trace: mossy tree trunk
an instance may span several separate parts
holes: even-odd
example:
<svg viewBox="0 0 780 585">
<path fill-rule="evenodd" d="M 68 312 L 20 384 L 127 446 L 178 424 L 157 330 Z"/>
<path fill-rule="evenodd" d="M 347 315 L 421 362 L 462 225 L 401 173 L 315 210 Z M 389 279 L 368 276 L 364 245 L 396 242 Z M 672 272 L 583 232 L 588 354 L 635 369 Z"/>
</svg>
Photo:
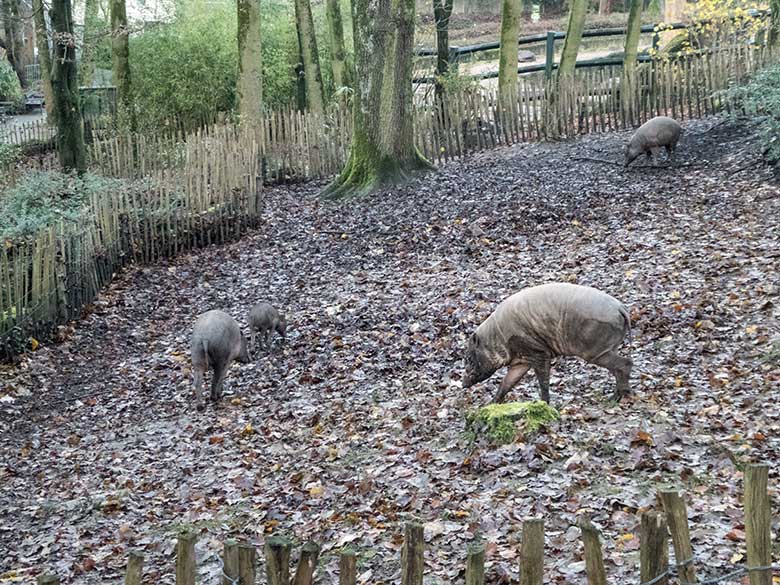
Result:
<svg viewBox="0 0 780 585">
<path fill-rule="evenodd" d="M 47 122 L 50 124 L 56 124 L 56 117 L 51 75 L 52 73 L 52 67 L 51 54 L 48 40 L 49 38 L 49 32 L 46 22 L 45 7 L 42 0 L 32 0 L 33 18 L 34 18 L 36 42 L 38 50 L 38 59 L 47 115 Z"/>
<path fill-rule="evenodd" d="M 573 77 L 575 71 L 577 58 L 583 32 L 588 3 L 587 0 L 571 0 L 567 31 L 558 72 L 558 80 Z"/>
<path fill-rule="evenodd" d="M 85 0 L 84 15 L 84 22 L 82 46 L 81 57 L 79 65 L 80 81 L 81 85 L 86 86 L 90 86 L 93 80 L 95 68 L 94 61 L 94 56 L 96 45 L 99 41 L 100 32 L 99 0 Z"/>
<path fill-rule="evenodd" d="M 623 76 L 621 82 L 621 97 L 623 104 L 623 110 L 629 112 L 633 122 L 633 114 L 631 106 L 632 102 L 632 97 L 636 89 L 636 78 L 637 58 L 641 29 L 642 12 L 644 0 L 631 0 L 629 12 L 624 52 L 623 71 Z"/>
<path fill-rule="evenodd" d="M 340 4 L 340 0 L 327 0 L 326 11 L 330 40 L 331 52 L 331 62 L 333 81 L 336 90 L 342 87 L 350 86 L 352 82 L 350 72 L 347 65 L 342 14 Z"/>
<path fill-rule="evenodd" d="M 50 14 L 53 28 L 54 54 L 52 74 L 52 85 L 54 94 L 55 114 L 57 121 L 57 149 L 60 163 L 64 171 L 76 170 L 81 175 L 86 169 L 86 160 L 78 85 L 78 77 L 76 61 L 76 39 L 73 33 L 72 9 L 70 0 L 52 0 Z"/>
<path fill-rule="evenodd" d="M 441 80 L 442 76 L 446 75 L 450 67 L 449 27 L 449 22 L 453 9 L 453 0 L 433 0 L 433 7 L 436 29 L 437 51 L 437 60 L 435 90 L 438 99 L 442 100 L 444 96 L 444 88 Z"/>
<path fill-rule="evenodd" d="M 498 90 L 500 109 L 504 112 L 513 112 L 516 102 L 518 78 L 518 44 L 520 20 L 522 8 L 520 0 L 503 0 L 502 6 L 500 40 Z"/>
<path fill-rule="evenodd" d="M 262 119 L 262 68 L 260 10 L 259 0 L 237 0 L 239 77 L 237 85 L 238 103 L 238 110 L 243 124 L 258 125 Z"/>
<path fill-rule="evenodd" d="M 780 49 L 780 0 L 770 0 L 771 18 L 769 36 L 769 46 L 774 50 Z"/>
<path fill-rule="evenodd" d="M 135 131 L 135 118 L 132 97 L 131 75 L 129 61 L 129 29 L 128 25 L 125 0 L 110 0 L 111 40 L 112 67 L 114 82 L 117 93 L 117 106 L 120 125 L 132 131 Z"/>
<path fill-rule="evenodd" d="M 327 197 L 334 198 L 367 193 L 387 185 L 403 183 L 418 172 L 433 168 L 414 146 L 412 90 L 412 66 L 415 10 L 415 0 L 353 0 L 354 51 L 356 66 L 356 83 L 353 105 L 354 126 L 350 157 L 341 174 L 323 193 Z"/>
<path fill-rule="evenodd" d="M 324 110 L 324 96 L 317 44 L 311 8 L 310 0 L 295 0 L 295 13 L 303 67 L 303 72 L 306 89 L 307 104 L 310 112 L 317 114 L 322 114 Z"/>
<path fill-rule="evenodd" d="M 23 59 L 23 51 L 24 47 L 22 39 L 22 29 L 23 25 L 20 19 L 19 6 L 19 0 L 2 0 L 2 13 L 5 36 L 6 56 L 13 69 L 16 72 L 22 87 L 26 87 L 27 83 Z"/>
</svg>

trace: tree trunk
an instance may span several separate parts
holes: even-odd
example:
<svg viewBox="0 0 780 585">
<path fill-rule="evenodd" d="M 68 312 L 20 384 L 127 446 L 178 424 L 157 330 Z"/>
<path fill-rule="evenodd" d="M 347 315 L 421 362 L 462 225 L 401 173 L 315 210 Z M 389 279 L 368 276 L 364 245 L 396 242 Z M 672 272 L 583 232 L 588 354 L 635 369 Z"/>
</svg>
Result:
<svg viewBox="0 0 780 585">
<path fill-rule="evenodd" d="M 135 118 L 132 101 L 132 91 L 129 58 L 129 32 L 125 0 L 110 0 L 112 71 L 117 94 L 117 102 L 118 118 L 121 126 L 133 131 L 135 130 Z"/>
<path fill-rule="evenodd" d="M 515 108 L 518 79 L 518 45 L 520 18 L 522 8 L 520 0 L 503 0 L 501 20 L 498 89 L 499 104 L 501 111 L 512 112 Z"/>
<path fill-rule="evenodd" d="M 32 7 L 35 26 L 35 34 L 38 51 L 38 60 L 40 68 L 41 81 L 43 90 L 48 124 L 56 124 L 56 117 L 51 75 L 52 71 L 51 50 L 49 46 L 49 35 L 46 23 L 45 8 L 42 0 L 32 0 Z"/>
<path fill-rule="evenodd" d="M 571 3 L 567 30 L 558 73 L 558 80 L 568 77 L 573 77 L 575 70 L 578 53 L 582 37 L 587 9 L 588 0 L 572 0 Z"/>
<path fill-rule="evenodd" d="M 76 62 L 76 39 L 73 33 L 73 24 L 71 4 L 70 0 L 53 0 L 50 12 L 53 27 L 54 55 L 52 77 L 57 124 L 57 149 L 60 163 L 64 171 L 76 170 L 80 174 L 86 170 L 86 161 L 78 86 L 78 78 Z"/>
<path fill-rule="evenodd" d="M 780 48 L 780 0 L 770 0 L 771 15 L 769 37 L 769 45 L 772 49 L 776 49 Z"/>
<path fill-rule="evenodd" d="M 252 125 L 258 125 L 262 119 L 262 66 L 260 12 L 259 0 L 237 0 L 239 75 L 237 86 L 238 102 L 238 110 L 242 121 Z"/>
<path fill-rule="evenodd" d="M 310 0 L 295 0 L 295 13 L 302 58 L 304 79 L 306 87 L 307 101 L 309 111 L 316 114 L 322 114 L 324 110 L 324 97 L 315 30 L 312 16 Z"/>
<path fill-rule="evenodd" d="M 685 0 L 663 0 L 663 22 L 667 24 L 671 24 L 679 22 L 683 20 L 685 5 L 686 4 Z M 661 47 L 679 35 L 682 32 L 678 30 L 668 30 L 660 33 Z"/>
<path fill-rule="evenodd" d="M 644 0 L 631 0 L 624 51 L 623 71 L 623 75 L 621 83 L 621 97 L 623 104 L 623 110 L 629 113 L 632 124 L 634 115 L 633 109 L 630 105 L 633 103 L 632 98 L 636 90 L 636 74 L 638 47 L 641 31 L 642 12 Z"/>
<path fill-rule="evenodd" d="M 342 15 L 340 5 L 340 0 L 327 0 L 326 9 L 329 32 L 331 44 L 331 61 L 333 80 L 334 86 L 336 90 L 351 84 L 351 76 L 347 66 Z"/>
<path fill-rule="evenodd" d="M 433 0 L 433 7 L 436 26 L 437 52 L 437 60 L 435 90 L 438 99 L 443 99 L 444 89 L 440 78 L 448 73 L 449 67 L 449 20 L 451 16 L 453 8 L 453 0 Z"/>
<path fill-rule="evenodd" d="M 414 146 L 412 90 L 412 70 L 415 0 L 353 0 L 354 47 L 356 66 L 356 85 L 353 103 L 354 126 L 350 157 L 341 174 L 324 192 L 325 196 L 333 198 L 367 193 L 385 186 L 404 182 L 417 172 L 433 168 Z"/>
<path fill-rule="evenodd" d="M 612 11 L 612 0 L 599 0 L 599 7 L 598 11 L 599 15 L 609 15 Z"/>
<path fill-rule="evenodd" d="M 23 51 L 23 44 L 21 36 L 22 25 L 19 16 L 19 0 L 2 0 L 2 16 L 4 28 L 5 38 L 6 57 L 19 78 L 20 84 L 23 88 L 27 85 L 22 55 Z"/>
<path fill-rule="evenodd" d="M 95 47 L 98 42 L 100 33 L 99 28 L 100 19 L 99 12 L 100 5 L 98 0 L 85 0 L 84 27 L 83 33 L 81 57 L 79 65 L 80 81 L 81 85 L 86 86 L 90 86 L 93 80 L 95 67 L 94 60 Z"/>
</svg>

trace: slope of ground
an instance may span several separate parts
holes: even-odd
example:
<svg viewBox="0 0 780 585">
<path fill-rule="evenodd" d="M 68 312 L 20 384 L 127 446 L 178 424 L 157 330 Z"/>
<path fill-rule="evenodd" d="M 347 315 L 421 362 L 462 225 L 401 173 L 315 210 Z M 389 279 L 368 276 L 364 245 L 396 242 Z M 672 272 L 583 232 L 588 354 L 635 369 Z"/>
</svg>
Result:
<svg viewBox="0 0 780 585">
<path fill-rule="evenodd" d="M 493 151 L 445 167 L 406 188 L 338 205 L 318 201 L 316 184 L 268 191 L 264 227 L 233 245 L 199 251 L 166 264 L 132 269 L 121 275 L 84 318 L 61 331 L 65 339 L 0 372 L 0 576 L 27 582 L 45 566 L 57 570 L 67 584 L 117 582 L 131 547 L 146 551 L 148 583 L 173 583 L 173 545 L 177 527 L 192 523 L 201 531 L 197 551 L 204 583 L 216 583 L 222 539 L 240 534 L 260 544 L 271 531 L 324 543 L 320 582 L 333 582 L 338 547 L 348 543 L 359 550 L 361 582 L 385 583 L 397 580 L 401 523 L 412 516 L 426 522 L 428 573 L 439 582 L 460 578 L 467 543 L 479 534 L 488 541 L 488 581 L 494 583 L 516 578 L 521 521 L 538 514 L 546 519 L 546 583 L 584 582 L 584 566 L 575 520 L 586 512 L 602 530 L 610 582 L 638 581 L 638 511 L 655 506 L 654 489 L 665 483 L 685 489 L 700 574 L 721 574 L 744 553 L 740 468 L 745 461 L 773 461 L 770 483 L 776 487 L 780 454 L 780 302 L 780 193 L 769 172 L 749 159 L 750 137 L 741 129 L 710 120 L 688 124 L 676 168 L 624 168 L 584 158 L 620 161 L 627 134 L 592 136 L 572 143 L 521 146 Z M 467 392 L 460 389 L 461 354 L 467 337 L 501 299 L 521 287 L 553 279 L 600 287 L 629 305 L 633 317 L 634 395 L 617 406 L 606 401 L 614 383 L 605 371 L 573 359 L 560 359 L 553 369 L 552 399 L 563 417 L 544 432 L 499 449 L 467 442 L 463 412 L 490 399 L 499 375 Z M 188 334 L 195 317 L 204 310 L 223 307 L 244 323 L 249 306 L 264 298 L 282 306 L 290 323 L 287 342 L 230 372 L 228 394 L 220 405 L 196 413 L 189 383 Z M 514 393 L 520 399 L 539 395 L 531 374 Z"/>
</svg>

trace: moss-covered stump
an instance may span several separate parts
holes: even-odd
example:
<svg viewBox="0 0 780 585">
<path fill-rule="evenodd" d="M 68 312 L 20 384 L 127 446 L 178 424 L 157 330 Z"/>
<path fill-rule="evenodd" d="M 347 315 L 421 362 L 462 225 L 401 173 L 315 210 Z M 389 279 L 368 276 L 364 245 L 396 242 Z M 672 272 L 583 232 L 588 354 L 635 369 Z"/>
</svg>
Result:
<svg viewBox="0 0 780 585">
<path fill-rule="evenodd" d="M 492 404 L 473 410 L 466 415 L 466 428 L 477 437 L 484 436 L 491 442 L 497 444 L 505 444 L 513 442 L 518 435 L 532 433 L 549 423 L 559 419 L 558 411 L 545 402 L 540 400 L 539 401 Z"/>
</svg>

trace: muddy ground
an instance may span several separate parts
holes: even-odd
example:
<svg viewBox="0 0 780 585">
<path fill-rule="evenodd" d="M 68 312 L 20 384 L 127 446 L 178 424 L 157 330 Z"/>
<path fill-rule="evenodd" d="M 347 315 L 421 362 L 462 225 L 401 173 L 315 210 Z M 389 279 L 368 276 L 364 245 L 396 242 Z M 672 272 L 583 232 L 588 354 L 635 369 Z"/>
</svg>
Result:
<svg viewBox="0 0 780 585">
<path fill-rule="evenodd" d="M 146 583 L 173 583 L 174 536 L 182 525 L 196 526 L 202 583 L 218 583 L 220 543 L 231 534 L 261 543 L 271 532 L 323 543 L 319 582 L 334 583 L 338 547 L 348 544 L 360 551 L 360 582 L 398 581 L 401 523 L 415 517 L 426 524 L 428 582 L 461 580 L 467 544 L 479 536 L 488 541 L 488 583 L 516 581 L 521 519 L 538 514 L 546 521 L 546 583 L 585 582 L 577 518 L 587 513 L 602 531 L 609 581 L 638 582 L 638 513 L 655 506 L 655 488 L 671 484 L 685 491 L 700 576 L 717 575 L 744 561 L 741 466 L 750 461 L 770 461 L 773 509 L 780 504 L 777 488 L 780 454 L 780 189 L 770 170 L 755 159 L 753 139 L 744 128 L 708 119 L 687 124 L 676 166 L 623 168 L 618 163 L 627 134 L 596 135 L 568 143 L 519 146 L 491 151 L 445 166 L 405 188 L 339 204 L 321 202 L 316 183 L 268 190 L 264 226 L 233 245 L 199 251 L 159 265 L 132 268 L 120 275 L 84 318 L 61 331 L 66 339 L 0 369 L 0 581 L 28 583 L 47 566 L 69 583 L 118 582 L 130 548 L 146 552 Z M 570 357 L 553 367 L 552 399 L 562 418 L 543 432 L 497 449 L 464 434 L 464 412 L 489 400 L 500 376 L 464 392 L 459 386 L 464 340 L 502 298 L 524 286 L 558 280 L 593 285 L 629 305 L 633 321 L 633 396 L 616 405 L 607 400 L 614 383 L 605 371 Z M 287 340 L 230 372 L 228 394 L 220 405 L 196 413 L 189 383 L 187 335 L 197 314 L 221 307 L 241 320 L 258 299 L 281 305 L 290 322 Z M 539 395 L 531 374 L 513 393 L 516 400 Z"/>
</svg>

